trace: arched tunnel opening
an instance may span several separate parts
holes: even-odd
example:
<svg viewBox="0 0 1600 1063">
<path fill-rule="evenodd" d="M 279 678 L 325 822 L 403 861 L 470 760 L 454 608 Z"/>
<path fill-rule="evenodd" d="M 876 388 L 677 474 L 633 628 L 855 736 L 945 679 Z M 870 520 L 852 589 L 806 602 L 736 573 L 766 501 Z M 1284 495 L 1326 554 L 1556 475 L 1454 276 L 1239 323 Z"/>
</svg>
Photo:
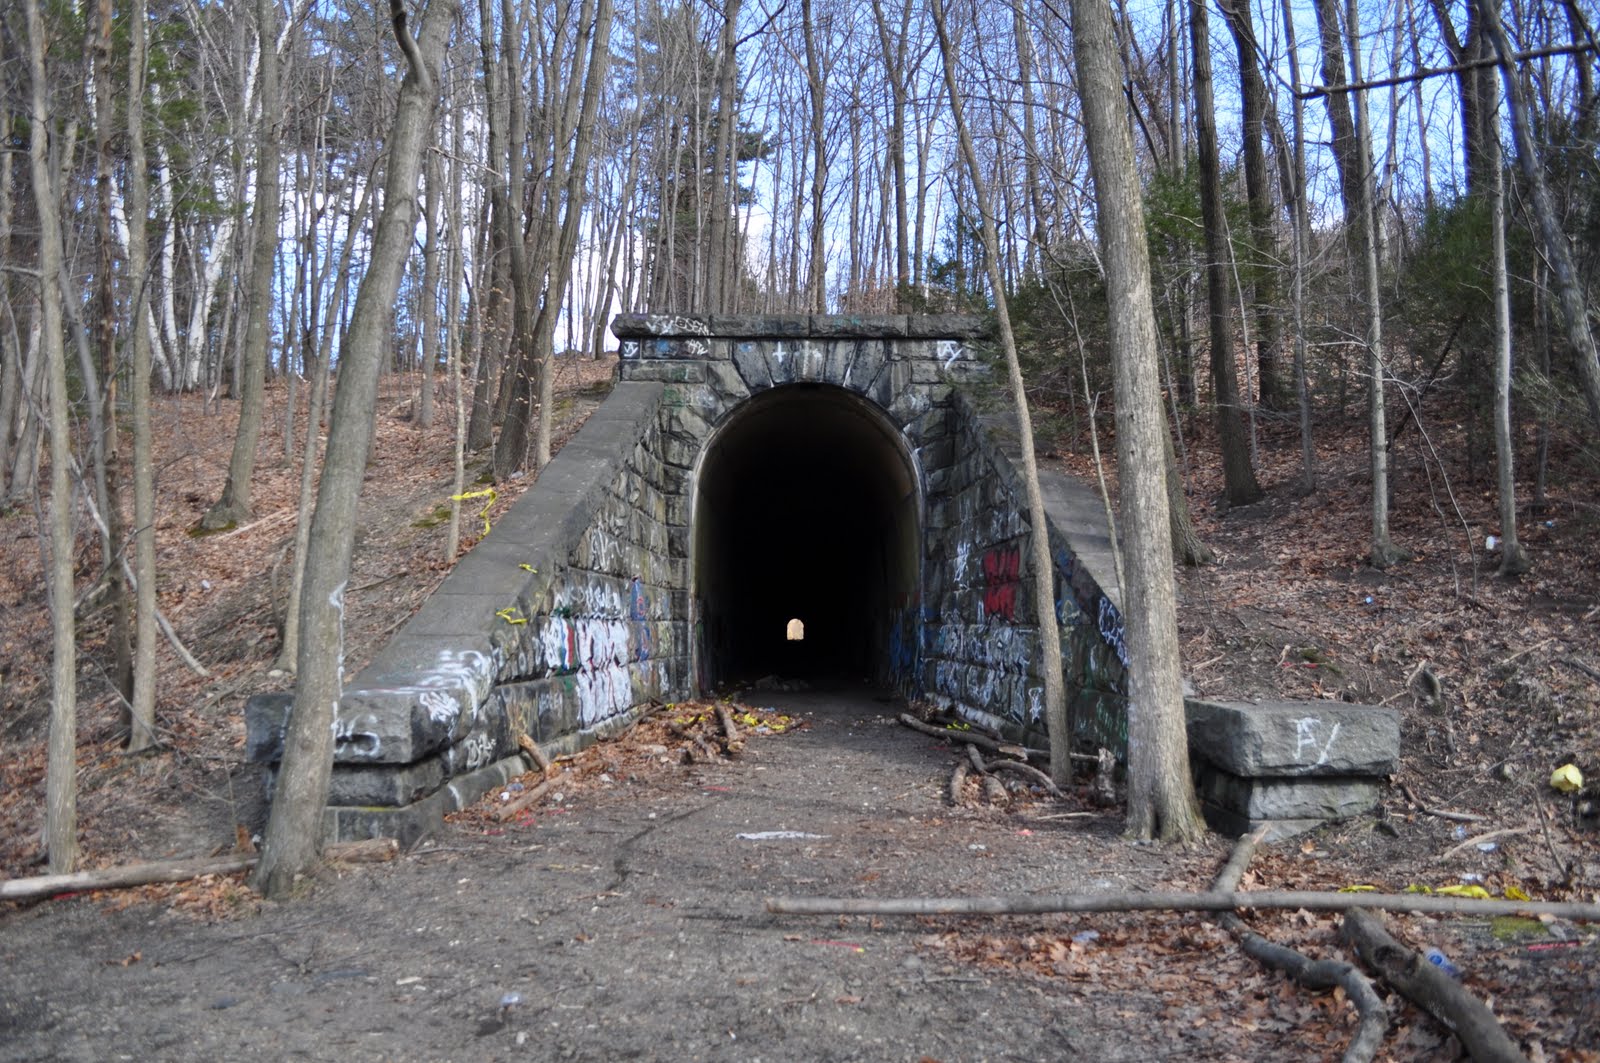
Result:
<svg viewBox="0 0 1600 1063">
<path fill-rule="evenodd" d="M 693 515 L 693 566 L 697 610 L 698 680 L 703 689 L 770 676 L 821 683 L 866 682 L 885 689 L 903 686 L 914 668 L 920 580 L 921 529 L 919 479 L 901 435 L 875 407 L 844 389 L 819 384 L 792 384 L 768 391 L 744 403 L 711 438 L 700 461 Z"/>
</svg>

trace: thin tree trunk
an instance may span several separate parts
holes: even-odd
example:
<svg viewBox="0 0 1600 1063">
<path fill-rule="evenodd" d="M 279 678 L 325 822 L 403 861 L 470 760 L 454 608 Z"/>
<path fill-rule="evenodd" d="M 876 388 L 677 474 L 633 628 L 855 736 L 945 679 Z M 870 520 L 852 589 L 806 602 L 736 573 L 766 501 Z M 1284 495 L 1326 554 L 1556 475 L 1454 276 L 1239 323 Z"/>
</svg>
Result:
<svg viewBox="0 0 1600 1063">
<path fill-rule="evenodd" d="M 71 468 L 72 459 L 62 305 L 62 237 L 55 195 L 56 177 L 50 170 L 48 140 L 51 123 L 45 65 L 45 32 L 37 0 L 25 0 L 31 92 L 29 155 L 39 238 L 39 280 L 41 295 L 41 340 L 49 386 L 49 443 L 51 474 L 48 575 L 53 635 L 51 705 L 47 749 L 46 846 L 50 873 L 60 874 L 74 871 L 77 861 L 76 669 Z"/>
<path fill-rule="evenodd" d="M 1225 224 L 1213 94 L 1208 22 L 1205 0 L 1189 0 L 1191 50 L 1194 57 L 1194 105 L 1197 129 L 1200 192 L 1206 250 L 1212 374 L 1216 426 L 1222 456 L 1226 498 L 1230 505 L 1247 505 L 1263 495 L 1251 465 L 1249 445 L 1240 418 L 1241 405 L 1235 365 L 1231 321 L 1229 264 L 1231 255 Z"/>
<path fill-rule="evenodd" d="M 979 161 L 964 119 L 962 97 L 955 79 L 954 47 L 946 26 L 943 0 L 933 0 L 931 8 L 939 41 L 951 115 L 971 179 L 986 252 L 985 257 L 1012 397 L 1018 415 L 1022 466 L 1031 530 L 1030 553 L 1040 650 L 1040 668 L 1044 681 L 1044 715 L 1050 742 L 1052 781 L 1060 788 L 1071 784 L 1071 732 L 1068 718 L 1062 668 L 1061 639 L 1055 611 L 1055 570 L 1049 544 L 1049 525 L 1040 490 L 1031 416 L 1009 315 L 997 230 Z"/>
<path fill-rule="evenodd" d="M 1530 570 L 1531 562 L 1519 539 L 1514 468 L 1515 458 L 1511 402 L 1512 396 L 1512 328 L 1507 261 L 1504 173 L 1500 157 L 1498 136 L 1489 142 L 1492 181 L 1490 201 L 1492 237 L 1492 286 L 1494 306 L 1495 395 L 1494 404 L 1495 443 L 1497 460 L 1497 485 L 1502 554 L 1499 574 L 1504 576 L 1520 575 Z"/>
<path fill-rule="evenodd" d="M 1514 53 L 1501 22 L 1493 0 L 1476 0 L 1487 36 L 1500 61 L 1518 159 L 1530 192 L 1531 204 L 1553 280 L 1574 361 L 1592 422 L 1600 428 L 1600 360 L 1590 323 L 1581 280 L 1575 266 L 1567 237 L 1551 200 L 1541 155 L 1532 133 L 1529 99 L 1511 57 Z"/>
<path fill-rule="evenodd" d="M 131 332 L 131 404 L 133 459 L 135 608 L 133 676 L 128 751 L 138 752 L 154 744 L 156 689 L 156 601 L 155 511 L 150 394 L 152 352 L 150 332 L 144 327 L 148 297 L 149 266 L 147 224 L 149 204 L 143 118 L 144 72 L 147 50 L 147 0 L 132 0 L 129 60 L 127 238 L 128 272 L 132 298 L 127 318 Z"/>
<path fill-rule="evenodd" d="M 1110 11 L 1104 0 L 1071 0 L 1072 28 L 1079 90 L 1097 206 L 1097 228 L 1110 305 L 1120 309 L 1109 318 L 1109 341 L 1115 376 L 1117 440 L 1126 581 L 1122 588 L 1129 688 L 1128 716 L 1129 832 L 1135 836 L 1187 841 L 1205 830 L 1189 772 L 1167 502 L 1157 340 L 1141 192 L 1123 97 Z"/>
<path fill-rule="evenodd" d="M 264 387 L 271 328 L 272 290 L 277 248 L 280 204 L 280 122 L 281 112 L 277 50 L 277 0 L 257 0 L 260 90 L 256 186 L 252 217 L 252 249 L 247 300 L 247 316 L 239 375 L 240 416 L 226 482 L 220 497 L 201 519 L 201 527 L 216 531 L 248 520 L 251 515 L 251 481 L 264 414 Z"/>
<path fill-rule="evenodd" d="M 810 190 L 811 219 L 809 271 L 807 285 L 807 308 L 814 313 L 825 313 L 827 308 L 826 275 L 826 235 L 824 227 L 824 203 L 829 168 L 825 121 L 826 71 L 819 57 L 813 15 L 813 0 L 802 0 L 802 28 L 805 52 L 805 70 L 811 108 L 809 130 L 813 159 Z"/>
<path fill-rule="evenodd" d="M 1301 97 L 1301 74 L 1290 0 L 1282 0 L 1292 96 L 1293 143 L 1289 185 L 1291 190 L 1292 309 L 1294 336 L 1294 369 L 1296 394 L 1299 411 L 1301 447 L 1301 495 L 1308 495 L 1316 491 L 1317 485 L 1311 402 L 1307 378 L 1305 296 L 1304 292 L 1306 241 L 1310 232 L 1304 123 L 1304 103 Z"/>
<path fill-rule="evenodd" d="M 437 84 L 445 42 L 456 14 L 453 0 L 432 4 L 419 46 L 409 31 L 402 0 L 390 0 L 392 22 L 409 64 L 395 113 L 381 213 L 372 244 L 369 267 L 361 283 L 341 354 L 340 377 L 311 534 L 302 609 L 297 688 L 284 745 L 284 755 L 254 884 L 268 897 L 284 897 L 317 862 L 333 758 L 333 720 L 342 687 L 344 597 L 349 575 L 357 505 L 372 438 L 377 378 L 393 326 L 393 309 L 417 221 L 417 185 L 437 100 Z"/>
<path fill-rule="evenodd" d="M 439 244 L 441 237 L 439 222 L 440 200 L 443 194 L 437 157 L 429 154 L 426 167 L 425 236 L 424 270 L 421 286 L 421 387 L 416 420 L 418 425 L 425 428 L 432 424 L 434 411 L 434 374 L 437 366 L 439 329 L 438 294 L 440 261 Z"/>
</svg>

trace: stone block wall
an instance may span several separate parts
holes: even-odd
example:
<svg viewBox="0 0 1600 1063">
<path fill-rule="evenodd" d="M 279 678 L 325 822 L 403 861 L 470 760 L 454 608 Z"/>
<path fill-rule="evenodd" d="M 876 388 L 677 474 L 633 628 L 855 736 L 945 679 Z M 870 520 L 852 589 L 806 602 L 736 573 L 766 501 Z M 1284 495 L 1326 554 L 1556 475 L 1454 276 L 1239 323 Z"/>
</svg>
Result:
<svg viewBox="0 0 1600 1063">
<path fill-rule="evenodd" d="M 537 484 L 456 567 L 446 582 L 346 689 L 335 716 L 335 761 L 325 831 L 335 841 L 390 835 L 409 843 L 454 808 L 463 807 L 521 770 L 516 741 L 522 733 L 556 750 L 580 745 L 628 721 L 631 708 L 689 686 L 685 560 L 673 547 L 687 523 L 687 509 L 673 506 L 660 383 L 624 383 L 543 471 Z M 257 696 L 246 707 L 249 758 L 274 767 L 281 757 L 290 694 Z"/>
<path fill-rule="evenodd" d="M 1031 744 L 1044 744 L 1043 698 L 1029 518 L 1017 444 L 1016 415 L 1004 405 L 984 412 L 970 394 L 958 394 L 951 407 L 951 464 L 929 474 L 928 557 L 924 606 L 922 688 L 934 702 Z M 1053 564 L 1053 604 L 1060 627 L 1064 673 L 1075 740 L 1089 748 L 1104 746 L 1123 756 L 1126 746 L 1126 659 L 1114 566 L 1101 498 L 1081 485 L 1047 469 L 1040 471 Z"/>
</svg>

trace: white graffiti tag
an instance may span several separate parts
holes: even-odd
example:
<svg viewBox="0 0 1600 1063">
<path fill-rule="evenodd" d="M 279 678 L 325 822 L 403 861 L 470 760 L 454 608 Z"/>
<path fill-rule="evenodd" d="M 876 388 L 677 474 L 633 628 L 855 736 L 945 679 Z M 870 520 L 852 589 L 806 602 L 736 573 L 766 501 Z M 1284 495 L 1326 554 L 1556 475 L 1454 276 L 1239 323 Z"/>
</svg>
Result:
<svg viewBox="0 0 1600 1063">
<path fill-rule="evenodd" d="M 1303 717 L 1295 720 L 1296 732 L 1296 746 L 1295 755 L 1297 760 L 1305 762 L 1305 752 L 1308 748 L 1317 755 L 1312 767 L 1321 767 L 1329 762 L 1332 748 L 1340 730 L 1340 724 L 1336 722 L 1329 733 L 1326 742 L 1321 741 L 1322 720 L 1314 717 Z"/>
</svg>

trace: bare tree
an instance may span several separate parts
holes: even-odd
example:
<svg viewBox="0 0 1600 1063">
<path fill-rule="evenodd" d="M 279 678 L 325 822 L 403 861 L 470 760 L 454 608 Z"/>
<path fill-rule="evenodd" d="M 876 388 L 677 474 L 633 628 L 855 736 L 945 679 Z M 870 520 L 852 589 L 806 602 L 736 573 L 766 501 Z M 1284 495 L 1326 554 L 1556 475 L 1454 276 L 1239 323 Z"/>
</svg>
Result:
<svg viewBox="0 0 1600 1063">
<path fill-rule="evenodd" d="M 272 285 L 276 258 L 281 197 L 280 162 L 280 102 L 276 0 L 257 0 L 257 32 L 259 45 L 260 109 L 257 138 L 256 187 L 252 214 L 253 250 L 250 264 L 247 316 L 239 382 L 240 416 L 227 478 L 220 498 L 201 519 L 201 527 L 214 530 L 228 527 L 250 518 L 250 482 L 264 416 L 266 364 L 271 330 Z"/>
<path fill-rule="evenodd" d="M 1211 352 L 1210 356 L 1217 432 L 1221 450 L 1227 501 L 1233 505 L 1246 505 L 1259 499 L 1263 493 L 1256 480 L 1240 414 L 1242 408 L 1235 364 L 1231 324 L 1231 250 L 1225 222 L 1214 106 L 1206 0 L 1189 0 L 1190 35 L 1194 64 L 1194 87 L 1201 202 L 1206 250 Z"/>
<path fill-rule="evenodd" d="M 1164 470 L 1159 364 L 1142 199 L 1123 96 L 1110 10 L 1104 0 L 1071 0 L 1072 23 L 1081 105 L 1098 210 L 1097 228 L 1110 305 L 1109 340 L 1115 375 L 1118 461 L 1125 562 L 1124 629 L 1129 658 L 1129 832 L 1136 836 L 1188 841 L 1204 831 L 1189 771 Z"/>
<path fill-rule="evenodd" d="M 1501 66 L 1511 125 L 1519 162 L 1528 188 L 1541 242 L 1555 286 L 1558 303 L 1592 423 L 1600 428 L 1600 360 L 1590 323 L 1582 287 L 1567 238 L 1551 199 L 1542 159 L 1531 128 L 1530 103 L 1513 61 L 1514 52 L 1502 26 L 1495 0 L 1475 0 L 1486 33 Z"/>
<path fill-rule="evenodd" d="M 362 280 L 341 352 L 341 367 L 307 558 L 295 700 L 288 725 L 279 780 L 254 881 L 264 895 L 282 897 L 316 864 L 332 765 L 333 717 L 343 684 L 343 605 L 353 547 L 356 509 L 371 443 L 377 378 L 393 326 L 393 309 L 418 215 L 417 186 L 431 128 L 443 51 L 457 9 L 454 0 L 434 0 L 419 41 L 410 33 L 402 0 L 390 0 L 393 28 L 408 61 L 391 132 L 382 209 L 374 235 L 368 268 Z"/>
<path fill-rule="evenodd" d="M 156 594 L 155 515 L 150 397 L 152 347 L 148 330 L 144 327 L 149 294 L 147 221 L 149 197 L 143 108 L 147 51 L 147 0 L 132 0 L 128 82 L 127 255 L 131 302 L 127 317 L 131 348 L 131 404 L 133 460 L 135 609 L 133 674 L 128 751 L 137 753 L 153 744 L 156 696 Z"/>
<path fill-rule="evenodd" d="M 947 29 L 943 0 L 933 0 L 931 8 L 941 51 L 951 116 L 972 182 L 986 253 L 985 257 L 1001 343 L 1019 426 L 1022 466 L 1031 529 L 1030 552 L 1041 659 L 1039 663 L 1044 682 L 1044 713 L 1051 750 L 1051 777 L 1058 787 L 1071 783 L 1070 732 L 1063 679 L 1060 634 L 1055 611 L 1055 569 L 1049 545 L 1049 526 L 1040 489 L 1030 413 L 1007 304 L 997 231 L 986 184 L 964 116 L 962 96 L 956 83 L 954 45 Z"/>
<path fill-rule="evenodd" d="M 51 469 L 48 574 L 53 636 L 51 705 L 48 744 L 45 842 L 50 873 L 70 873 L 77 863 L 76 658 L 74 603 L 72 455 L 64 337 L 62 274 L 62 238 L 49 143 L 53 117 L 48 106 L 45 29 L 37 0 L 24 0 L 31 90 L 29 157 L 39 235 L 39 278 L 41 315 L 41 339 L 49 385 L 48 406 L 50 465 Z"/>
</svg>

